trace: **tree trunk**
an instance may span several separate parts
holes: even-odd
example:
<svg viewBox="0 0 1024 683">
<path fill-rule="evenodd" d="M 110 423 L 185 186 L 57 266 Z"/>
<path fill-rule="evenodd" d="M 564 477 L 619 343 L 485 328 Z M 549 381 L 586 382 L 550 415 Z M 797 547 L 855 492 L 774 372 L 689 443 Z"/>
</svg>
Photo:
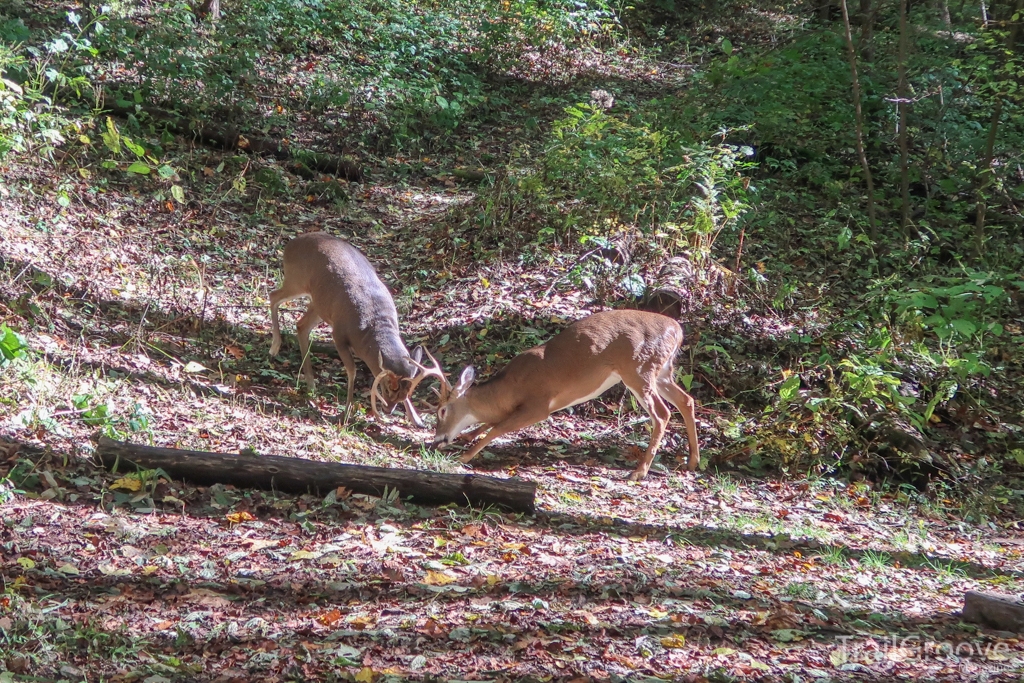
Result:
<svg viewBox="0 0 1024 683">
<path fill-rule="evenodd" d="M 868 208 L 870 236 L 873 244 L 877 242 L 877 224 L 875 215 L 874 186 L 864 144 L 864 120 L 861 103 L 860 87 L 858 74 L 856 53 L 853 41 L 850 19 L 846 0 L 840 0 L 843 17 L 848 56 L 851 71 L 855 118 L 856 140 L 856 146 L 865 176 L 868 196 Z"/>
<path fill-rule="evenodd" d="M 951 17 L 949 7 L 949 0 L 938 0 L 940 16 L 947 31 L 952 31 L 952 26 Z"/>
<path fill-rule="evenodd" d="M 205 0 L 201 6 L 195 11 L 198 18 L 203 19 L 208 16 L 212 22 L 220 19 L 220 0 Z"/>
<path fill-rule="evenodd" d="M 907 0 L 900 0 L 900 19 L 899 28 L 898 67 L 899 77 L 897 97 L 900 157 L 901 191 L 901 229 L 905 236 L 909 237 L 911 230 L 909 223 L 910 208 L 909 197 L 909 160 L 907 118 L 907 109 L 909 105 L 909 85 L 907 75 L 907 45 L 908 41 L 907 30 Z"/>
<path fill-rule="evenodd" d="M 818 20 L 824 24 L 830 22 L 831 4 L 830 0 L 819 0 L 818 11 Z"/>
<path fill-rule="evenodd" d="M 996 93 L 997 99 L 991 119 L 983 157 L 976 182 L 977 186 L 976 195 L 976 214 L 974 254 L 975 259 L 980 259 L 984 252 L 984 241 L 987 200 L 986 192 L 993 180 L 993 173 L 992 164 L 994 157 L 994 149 L 1003 107 L 1003 99 Z M 1012 54 L 1016 43 L 1020 22 L 1013 22 L 1008 33 L 1006 45 L 1007 52 Z M 1019 12 L 1022 5 L 1022 0 L 1017 0 L 1011 13 L 1011 17 Z"/>
<path fill-rule="evenodd" d="M 239 487 L 325 495 L 331 490 L 342 487 L 356 493 L 382 497 L 386 490 L 397 490 L 401 499 L 424 505 L 453 504 L 479 506 L 494 505 L 518 512 L 534 513 L 536 484 L 519 478 L 502 479 L 474 474 L 447 474 L 425 471 L 331 463 L 281 456 L 237 455 L 154 447 L 126 443 L 99 436 L 97 440 L 97 454 L 105 467 L 112 469 L 129 463 L 141 469 L 160 469 L 170 477 L 186 479 L 199 485 L 227 484 Z"/>
<path fill-rule="evenodd" d="M 859 40 L 861 58 L 866 62 L 873 62 L 873 39 L 874 9 L 871 0 L 860 0 L 859 19 L 861 26 L 861 34 Z"/>
</svg>

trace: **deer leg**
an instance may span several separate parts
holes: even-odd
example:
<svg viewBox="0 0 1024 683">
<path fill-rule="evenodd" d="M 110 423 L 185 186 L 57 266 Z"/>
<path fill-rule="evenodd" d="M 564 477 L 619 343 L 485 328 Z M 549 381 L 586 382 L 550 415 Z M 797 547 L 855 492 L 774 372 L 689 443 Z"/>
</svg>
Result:
<svg viewBox="0 0 1024 683">
<path fill-rule="evenodd" d="M 650 416 L 652 425 L 652 430 L 648 448 L 643 459 L 628 478 L 633 481 L 639 481 L 646 476 L 652 463 L 665 432 L 666 426 L 670 416 L 670 412 L 658 392 L 656 381 L 656 377 L 643 377 L 638 373 L 635 377 L 623 378 L 624 383 L 638 399 Z"/>
<path fill-rule="evenodd" d="M 286 282 L 280 289 L 273 291 L 270 295 L 270 306 L 272 326 L 272 342 L 270 353 L 272 357 L 277 355 L 280 350 L 282 341 L 280 332 L 279 315 L 279 306 L 283 303 L 299 297 L 304 294 L 300 292 L 294 292 L 289 288 Z"/>
<path fill-rule="evenodd" d="M 455 440 L 462 442 L 469 443 L 476 439 L 481 434 L 491 426 L 485 423 L 481 425 L 469 432 L 466 432 L 457 436 Z"/>
<path fill-rule="evenodd" d="M 695 417 L 695 400 L 672 380 L 672 372 L 670 367 L 666 366 L 659 377 L 657 386 L 659 395 L 671 403 L 681 414 L 684 420 L 689 443 L 689 456 L 687 468 L 690 472 L 697 469 L 699 462 L 699 447 Z"/>
<path fill-rule="evenodd" d="M 340 338 L 338 334 L 332 330 L 332 334 L 336 349 L 345 369 L 347 381 L 347 396 L 343 420 L 343 424 L 347 424 L 353 402 L 355 382 L 357 369 L 346 339 Z"/>
<path fill-rule="evenodd" d="M 460 461 L 464 464 L 469 462 L 494 439 L 504 434 L 513 432 L 536 423 L 548 417 L 547 411 L 532 410 L 526 407 L 520 407 L 502 421 L 494 425 L 489 432 L 477 441 L 467 453 L 460 457 Z M 482 431 L 482 427 L 474 431 Z"/>
<path fill-rule="evenodd" d="M 321 318 L 310 308 L 300 319 L 297 324 L 297 334 L 300 350 L 302 357 L 302 364 L 300 370 L 306 381 L 310 392 L 313 392 L 315 388 L 315 382 L 311 367 L 311 361 L 309 353 L 309 335 L 314 327 L 321 322 Z"/>
</svg>

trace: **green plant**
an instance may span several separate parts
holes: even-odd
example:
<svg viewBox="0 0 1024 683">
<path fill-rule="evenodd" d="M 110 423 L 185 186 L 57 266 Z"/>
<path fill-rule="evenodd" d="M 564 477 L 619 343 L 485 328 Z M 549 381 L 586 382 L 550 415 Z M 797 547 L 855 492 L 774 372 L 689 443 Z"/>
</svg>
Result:
<svg viewBox="0 0 1024 683">
<path fill-rule="evenodd" d="M 111 157 L 101 163 L 104 169 L 121 169 L 129 175 L 147 176 L 154 172 L 159 179 L 168 183 L 171 196 L 179 203 L 185 203 L 185 193 L 183 187 L 175 182 L 179 179 L 174 168 L 158 159 L 151 150 L 121 132 L 110 116 L 105 119 L 100 136 Z M 85 144 L 92 144 L 91 139 L 82 134 L 81 141 Z M 128 153 L 128 163 L 122 161 L 126 149 Z M 162 194 L 156 198 L 163 201 Z"/>
<path fill-rule="evenodd" d="M 948 561 L 944 562 L 940 560 L 931 558 L 925 558 L 925 565 L 936 572 L 940 578 L 947 580 L 951 580 L 967 578 L 967 573 L 961 564 L 954 561 Z"/>
<path fill-rule="evenodd" d="M 845 550 L 839 546 L 824 546 L 818 556 L 825 564 L 836 566 L 842 566 L 846 564 Z"/>
<path fill-rule="evenodd" d="M 1011 290 L 1024 291 L 1024 280 L 1011 280 L 1001 274 L 992 272 L 970 271 L 959 277 L 930 276 L 895 296 L 896 312 L 907 325 L 932 332 L 936 335 L 941 345 L 951 346 L 958 341 L 971 341 L 977 336 L 981 342 L 986 334 L 999 338 L 1005 330 L 1002 321 L 1013 304 Z"/>
<path fill-rule="evenodd" d="M 28 355 L 28 346 L 24 337 L 8 327 L 6 324 L 0 324 L 0 367 L 19 361 L 27 360 Z"/>
<path fill-rule="evenodd" d="M 861 564 L 865 567 L 871 569 L 880 570 L 889 566 L 891 562 L 891 558 L 887 553 L 880 551 L 865 550 L 861 558 Z"/>
<path fill-rule="evenodd" d="M 813 600 L 819 593 L 819 589 L 813 583 L 805 582 L 790 582 L 785 587 L 785 593 L 790 596 L 796 598 Z"/>
<path fill-rule="evenodd" d="M 587 235 L 609 235 L 621 225 L 637 227 L 651 239 L 662 240 L 671 251 L 689 247 L 698 262 L 705 263 L 718 236 L 725 229 L 734 228 L 747 208 L 745 197 L 748 182 L 741 173 L 752 166 L 746 159 L 752 150 L 723 143 L 688 145 L 676 131 L 662 127 L 656 112 L 636 111 L 616 116 L 597 104 L 579 104 L 565 108 L 565 117 L 553 123 L 551 144 L 540 160 L 540 168 L 531 186 L 522 179 L 520 189 L 535 188 L 557 202 L 563 228 Z"/>
<path fill-rule="evenodd" d="M 83 22 L 82 16 L 73 11 L 66 14 L 68 29 L 49 35 L 38 44 L 27 44 L 32 35 L 19 20 L 9 20 L 0 25 L 0 73 L 5 75 L 0 81 L 0 158 L 10 152 L 25 152 L 47 157 L 79 128 L 78 117 L 70 112 L 64 97 L 65 92 L 73 92 L 75 99 L 92 93 L 92 81 L 98 52 L 92 41 L 104 33 L 106 15 L 96 12 L 89 21 Z"/>
</svg>

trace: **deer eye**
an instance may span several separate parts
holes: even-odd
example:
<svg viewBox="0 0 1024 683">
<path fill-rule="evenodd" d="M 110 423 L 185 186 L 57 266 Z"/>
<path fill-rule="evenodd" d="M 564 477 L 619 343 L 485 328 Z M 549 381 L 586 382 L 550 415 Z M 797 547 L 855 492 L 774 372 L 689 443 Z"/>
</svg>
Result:
<svg viewBox="0 0 1024 683">
<path fill-rule="evenodd" d="M 445 418 L 447 411 L 447 407 L 441 407 L 438 412 L 438 416 L 441 420 L 445 419 Z"/>
</svg>

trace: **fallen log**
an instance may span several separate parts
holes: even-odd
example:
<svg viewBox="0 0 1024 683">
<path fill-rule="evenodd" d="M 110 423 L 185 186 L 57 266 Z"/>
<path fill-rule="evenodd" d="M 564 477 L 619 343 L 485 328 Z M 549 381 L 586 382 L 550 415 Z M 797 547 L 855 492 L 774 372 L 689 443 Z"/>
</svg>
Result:
<svg viewBox="0 0 1024 683">
<path fill-rule="evenodd" d="M 293 493 L 313 493 L 325 496 L 330 490 L 342 487 L 356 493 L 381 497 L 387 490 L 397 490 L 401 499 L 424 505 L 460 504 L 480 507 L 493 505 L 517 512 L 534 513 L 536 484 L 519 478 L 504 479 L 474 474 L 446 474 L 427 471 L 331 463 L 284 456 L 239 455 L 146 446 L 118 441 L 99 435 L 96 439 L 98 456 L 104 467 L 114 470 L 129 463 L 140 469 L 161 469 L 171 478 L 184 479 L 200 485 L 227 484 L 243 488 L 255 488 Z"/>
<path fill-rule="evenodd" d="M 965 595 L 962 617 L 964 621 L 986 625 L 1000 630 L 1019 633 L 1024 632 L 1024 603 L 1014 596 L 968 591 Z"/>
<path fill-rule="evenodd" d="M 242 151 L 260 155 L 270 156 L 280 161 L 289 162 L 289 169 L 306 179 L 315 179 L 317 172 L 345 178 L 350 181 L 357 182 L 363 179 L 362 169 L 349 159 L 334 155 L 293 148 L 284 140 L 244 133 L 239 129 L 231 125 L 187 118 L 173 111 L 148 106 L 140 109 L 155 121 L 160 122 L 175 134 L 192 137 L 200 142 L 233 151 Z M 110 93 L 106 93 L 105 109 L 119 116 L 138 116 L 139 112 L 134 103 L 119 100 Z"/>
</svg>

